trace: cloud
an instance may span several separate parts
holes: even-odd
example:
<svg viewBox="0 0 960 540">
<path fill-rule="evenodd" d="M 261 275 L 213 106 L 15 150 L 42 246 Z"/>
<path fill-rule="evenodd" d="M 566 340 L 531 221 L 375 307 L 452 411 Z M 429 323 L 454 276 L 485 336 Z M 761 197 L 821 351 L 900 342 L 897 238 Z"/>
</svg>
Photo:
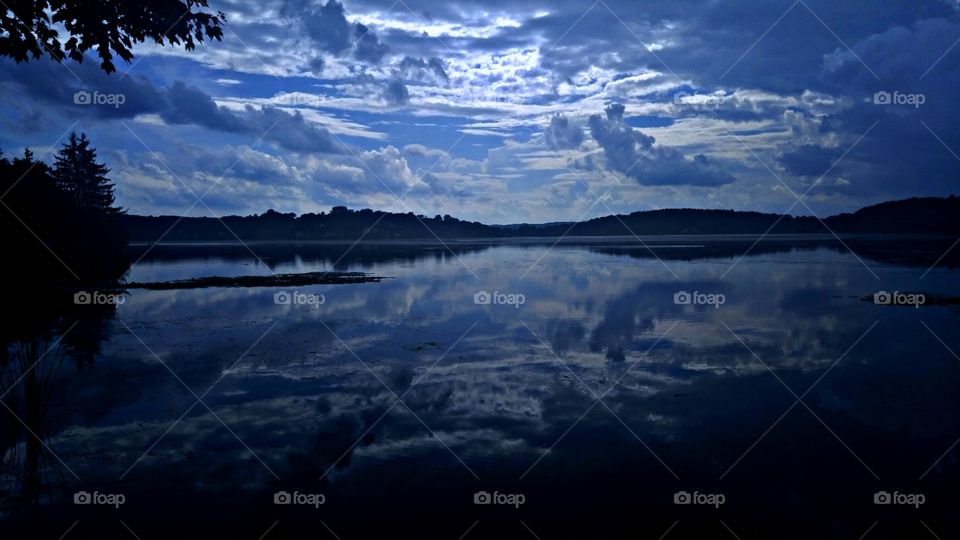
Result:
<svg viewBox="0 0 960 540">
<path fill-rule="evenodd" d="M 248 122 L 247 129 L 251 134 L 263 134 L 263 138 L 276 143 L 289 150 L 300 152 L 344 153 L 345 149 L 341 143 L 335 139 L 327 129 L 308 122 L 299 111 L 288 113 L 272 107 L 263 107 L 259 109 L 248 106 L 245 112 L 239 116 Z"/>
<path fill-rule="evenodd" d="M 605 110 L 605 116 L 597 115 L 591 115 L 588 122 L 591 134 L 598 144 L 603 148 L 605 157 L 610 168 L 623 172 L 629 171 L 637 161 L 640 155 L 636 150 L 649 150 L 655 141 L 653 137 L 645 135 L 641 132 L 630 127 L 624 122 L 623 115 L 626 108 L 621 104 L 611 104 Z"/>
<path fill-rule="evenodd" d="M 806 144 L 780 155 L 777 160 L 789 173 L 800 176 L 820 176 L 826 174 L 833 166 L 834 162 L 840 157 L 841 153 L 838 149 L 826 148 L 816 145 Z"/>
<path fill-rule="evenodd" d="M 897 21 L 889 27 L 849 43 L 853 51 L 838 49 L 824 58 L 822 79 L 837 94 L 845 96 L 851 104 L 822 118 L 818 132 L 819 138 L 832 137 L 836 142 L 825 146 L 839 148 L 846 153 L 830 177 L 844 176 L 837 189 L 861 204 L 910 196 L 943 195 L 957 192 L 955 153 L 960 146 L 960 110 L 955 105 L 956 88 L 960 85 L 960 59 L 952 49 L 956 35 L 960 34 L 960 21 L 955 11 L 952 16 Z M 900 96 L 923 96 L 923 105 L 873 104 L 873 94 L 881 91 Z M 784 154 L 793 161 L 815 159 L 816 150 L 801 146 L 795 149 L 800 155 Z M 821 144 L 816 137 L 802 144 Z M 869 66 L 879 79 L 874 77 L 863 65 Z"/>
<path fill-rule="evenodd" d="M 960 12 L 953 0 L 890 0 L 880 9 L 865 0 L 739 3 L 680 0 L 673 2 L 608 0 L 609 10 L 589 10 L 575 2 L 464 0 L 452 3 L 405 0 L 410 9 L 390 9 L 375 0 L 230 0 L 222 5 L 236 37 L 188 51 L 144 45 L 134 72 L 123 78 L 96 73 L 96 62 L 0 64 L 0 90 L 8 97 L 0 107 L 0 142 L 6 148 L 46 145 L 77 119 L 103 149 L 137 147 L 115 120 L 132 119 L 159 140 L 238 148 L 265 133 L 266 151 L 291 164 L 321 156 L 327 168 L 316 176 L 317 198 L 367 204 L 390 202 L 363 166 L 338 143 L 337 136 L 356 143 L 355 152 L 376 151 L 369 159 L 393 162 L 387 144 L 400 149 L 409 169 L 419 176 L 437 160 L 418 148 L 446 147 L 465 134 L 424 181 L 432 191 L 453 190 L 473 197 L 460 210 L 481 219 L 516 220 L 513 214 L 559 221 L 578 217 L 581 187 L 619 180 L 611 171 L 635 179 L 617 191 L 617 208 L 629 211 L 649 205 L 729 207 L 781 211 L 791 200 L 761 163 L 774 164 L 788 186 L 806 186 L 844 155 L 808 201 L 846 211 L 879 200 L 916 195 L 943 195 L 957 190 L 954 152 L 960 152 L 960 111 L 953 96 L 960 81 L 960 49 L 951 47 L 960 31 Z M 123 107 L 75 106 L 72 93 L 82 90 L 125 94 Z M 878 91 L 925 94 L 923 107 L 874 106 L 869 99 Z"/>
<path fill-rule="evenodd" d="M 376 64 L 390 51 L 388 46 L 380 42 L 376 34 L 367 27 L 356 22 L 354 29 L 355 33 L 356 44 L 354 48 L 354 57 L 360 60 Z"/>
<path fill-rule="evenodd" d="M 112 119 L 130 119 L 143 115 L 155 115 L 165 123 L 177 125 L 194 125 L 219 132 L 244 134 L 270 141 L 287 150 L 298 152 L 344 153 L 345 149 L 326 128 L 308 121 L 297 111 L 290 113 L 273 107 L 265 106 L 259 108 L 248 106 L 238 111 L 233 111 L 217 104 L 212 97 L 203 91 L 182 81 L 175 81 L 167 88 L 156 87 L 148 79 L 131 76 L 122 78 L 104 74 L 92 63 L 77 64 L 71 68 L 79 79 L 63 78 L 63 67 L 46 60 L 20 65 L 4 60 L 0 64 L 0 84 L 19 87 L 32 106 L 55 110 L 64 116 L 74 118 L 86 118 L 108 121 Z M 84 92 L 111 95 L 123 95 L 123 105 L 115 106 L 75 103 L 75 92 Z"/>
<path fill-rule="evenodd" d="M 317 55 L 309 60 L 308 67 L 311 73 L 315 76 L 320 76 L 323 72 L 326 65 L 325 61 L 322 56 Z"/>
<path fill-rule="evenodd" d="M 400 63 L 399 68 L 400 77 L 404 80 L 449 83 L 450 78 L 446 71 L 443 60 L 436 57 L 431 58 L 427 60 L 417 57 L 405 56 Z"/>
<path fill-rule="evenodd" d="M 362 152 L 360 156 L 365 169 L 373 178 L 377 185 L 383 184 L 399 196 L 405 191 L 416 187 L 422 184 L 421 180 L 411 171 L 407 161 L 402 155 L 400 150 L 392 146 L 388 146 L 381 149 Z"/>
<path fill-rule="evenodd" d="M 603 150 L 604 162 L 602 166 L 607 169 L 617 171 L 633 178 L 643 185 L 671 185 L 716 186 L 733 182 L 735 178 L 725 171 L 703 154 L 698 154 L 689 160 L 679 151 L 670 147 L 654 146 L 655 139 L 627 125 L 623 118 L 625 107 L 620 104 L 612 104 L 605 108 L 605 115 L 592 115 L 589 119 L 590 132 L 596 142 Z M 597 165 L 591 155 L 586 158 L 587 165 Z"/>
<path fill-rule="evenodd" d="M 347 20 L 344 5 L 336 0 L 330 0 L 318 9 L 305 9 L 300 13 L 308 37 L 323 51 L 339 56 L 350 54 L 357 59 L 375 64 L 380 62 L 390 49 L 385 44 L 381 43 L 376 33 L 361 23 L 351 23 Z M 293 11 L 287 3 L 287 13 Z"/>
<path fill-rule="evenodd" d="M 176 81 L 166 93 L 157 112 L 164 121 L 174 124 L 194 124 L 218 131 L 247 134 L 275 143 L 289 151 L 300 152 L 344 153 L 343 145 L 333 137 L 327 129 L 308 122 L 299 111 L 287 112 L 268 106 L 258 108 L 248 105 L 241 111 L 235 112 L 216 104 L 212 98 L 198 89 Z"/>
<path fill-rule="evenodd" d="M 582 129 L 578 126 L 571 124 L 567 117 L 557 114 L 552 117 L 545 131 L 545 140 L 548 147 L 555 150 L 577 148 L 583 143 L 583 134 Z"/>
<path fill-rule="evenodd" d="M 246 125 L 241 119 L 229 111 L 220 107 L 205 93 L 194 87 L 190 87 L 181 81 L 175 81 L 165 94 L 156 111 L 166 122 L 173 124 L 195 124 L 215 130 L 234 132 L 242 132 L 246 130 Z"/>
<path fill-rule="evenodd" d="M 355 28 L 346 20 L 344 5 L 335 0 L 331 0 L 317 9 L 308 11 L 304 24 L 309 36 L 322 50 L 335 54 L 341 54 L 353 46 Z"/>
<path fill-rule="evenodd" d="M 409 92 L 405 84 L 402 81 L 394 80 L 389 82 L 384 91 L 383 97 L 390 105 L 406 105 L 409 101 Z"/>
</svg>

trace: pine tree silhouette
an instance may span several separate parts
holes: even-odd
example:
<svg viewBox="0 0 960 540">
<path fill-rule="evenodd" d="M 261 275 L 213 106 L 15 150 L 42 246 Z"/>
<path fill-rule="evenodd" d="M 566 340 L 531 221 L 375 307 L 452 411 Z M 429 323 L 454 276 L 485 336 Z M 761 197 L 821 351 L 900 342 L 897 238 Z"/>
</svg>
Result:
<svg viewBox="0 0 960 540">
<path fill-rule="evenodd" d="M 84 133 L 78 136 L 74 131 L 55 157 L 54 176 L 60 189 L 69 196 L 79 208 L 97 210 L 110 215 L 121 213 L 121 209 L 114 206 L 114 184 L 106 177 L 110 170 L 103 164 L 97 162 L 96 150 L 90 147 L 90 142 Z"/>
</svg>

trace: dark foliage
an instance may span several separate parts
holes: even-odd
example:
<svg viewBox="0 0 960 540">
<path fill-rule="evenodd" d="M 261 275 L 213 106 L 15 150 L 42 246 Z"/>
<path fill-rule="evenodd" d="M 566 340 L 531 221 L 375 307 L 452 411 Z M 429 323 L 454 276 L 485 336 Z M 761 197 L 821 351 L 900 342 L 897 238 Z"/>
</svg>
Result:
<svg viewBox="0 0 960 540">
<path fill-rule="evenodd" d="M 166 241 L 236 241 L 235 232 L 242 240 L 294 240 L 298 241 L 356 239 L 435 239 L 434 234 L 443 238 L 474 238 L 500 235 L 497 229 L 480 223 L 464 221 L 448 216 L 429 218 L 408 213 L 404 214 L 388 213 L 366 209 L 355 211 L 339 206 L 332 209 L 330 213 L 295 215 L 270 210 L 260 216 L 225 216 L 220 220 L 213 218 L 180 218 L 176 216 L 149 217 L 125 215 L 120 218 L 131 240 L 154 241 L 162 237 Z"/>
<path fill-rule="evenodd" d="M 243 240 L 289 240 L 293 241 L 366 239 L 373 240 L 434 240 L 438 238 L 490 238 L 660 235 L 761 234 L 824 234 L 839 233 L 892 234 L 960 234 L 960 199 L 951 196 L 946 198 L 917 198 L 891 202 L 865 208 L 854 213 L 827 217 L 822 222 L 816 218 L 726 210 L 673 209 L 639 212 L 626 215 L 601 217 L 574 224 L 492 226 L 439 215 L 432 218 L 410 214 L 386 213 L 367 209 L 354 211 L 341 206 L 335 207 L 328 213 L 296 215 L 270 211 L 258 216 L 226 216 L 220 220 L 213 218 L 181 218 L 177 216 L 120 216 L 121 221 L 131 240 L 142 241 L 236 241 L 235 233 Z"/>
<path fill-rule="evenodd" d="M 727 210 L 671 209 L 637 212 L 621 216 L 607 216 L 575 224 L 569 234 L 574 236 L 637 235 L 781 234 L 822 234 L 839 233 L 890 234 L 960 234 L 960 199 L 951 196 L 944 198 L 916 198 L 887 202 L 861 209 L 854 213 L 825 217 L 823 221 L 811 216 L 783 216 L 776 214 Z M 534 229 L 529 226 L 521 226 L 512 231 L 513 236 L 545 236 L 562 235 L 571 225 L 558 225 Z"/>
<path fill-rule="evenodd" d="M 106 166 L 98 162 L 95 149 L 90 147 L 90 142 L 83 133 L 78 137 L 76 133 L 71 133 L 68 141 L 58 153 L 55 160 L 54 176 L 58 187 L 71 198 L 76 207 L 89 209 L 108 214 L 118 213 L 119 209 L 114 206 L 113 184 L 107 177 L 109 170 Z"/>
<path fill-rule="evenodd" d="M 0 55 L 10 57 L 20 63 L 46 55 L 59 62 L 68 57 L 82 63 L 86 51 L 95 49 L 101 61 L 101 68 L 108 74 L 116 70 L 113 60 L 114 54 L 128 63 L 133 57 L 132 46 L 150 40 L 160 45 L 169 44 L 191 50 L 206 39 L 222 40 L 222 24 L 225 20 L 223 12 L 211 13 L 204 10 L 208 5 L 207 0 L 7 0 L 0 11 Z M 61 38 L 56 28 L 61 26 L 66 29 L 68 38 L 61 44 Z"/>
<path fill-rule="evenodd" d="M 105 177 L 107 170 L 96 161 L 96 156 L 85 137 L 74 135 L 58 154 L 56 169 L 36 160 L 28 149 L 22 157 L 9 160 L 0 155 L 0 191 L 4 208 L 0 210 L 0 227 L 3 231 L 4 249 L 16 255 L 2 270 L 5 283 L 18 285 L 41 284 L 45 287 L 80 287 L 84 285 L 116 280 L 126 271 L 128 263 L 123 253 L 125 238 L 116 220 L 119 209 L 113 207 L 112 185 Z"/>
</svg>

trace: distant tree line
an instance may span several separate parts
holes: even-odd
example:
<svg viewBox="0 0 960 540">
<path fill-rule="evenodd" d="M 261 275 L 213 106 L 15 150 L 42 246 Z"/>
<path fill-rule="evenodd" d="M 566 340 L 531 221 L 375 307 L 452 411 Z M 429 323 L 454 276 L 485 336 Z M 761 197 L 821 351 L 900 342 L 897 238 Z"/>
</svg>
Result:
<svg viewBox="0 0 960 540">
<path fill-rule="evenodd" d="M 894 234 L 960 234 L 960 199 L 952 195 L 944 198 L 930 197 L 887 202 L 863 208 L 853 213 L 841 214 L 820 219 L 813 216 L 796 216 L 746 211 L 694 209 L 669 209 L 635 212 L 627 215 L 602 217 L 575 224 L 568 234 L 576 236 L 658 235 L 765 234 L 826 234 L 835 233 Z M 513 233 L 519 236 L 539 235 L 550 236 L 562 234 L 571 225 L 562 225 L 543 228 L 518 227 Z"/>
<path fill-rule="evenodd" d="M 154 241 L 162 237 L 166 241 L 237 241 L 235 234 L 243 240 L 291 240 L 300 241 L 354 239 L 435 239 L 435 235 L 444 238 L 470 238 L 485 237 L 497 233 L 495 228 L 475 222 L 465 221 L 447 215 L 430 218 L 409 213 L 390 213 L 365 209 L 356 211 L 337 205 L 330 212 L 309 213 L 298 216 L 292 213 L 282 213 L 270 210 L 260 215 L 242 217 L 228 216 L 219 219 L 206 217 L 184 218 L 177 216 L 144 216 L 124 215 L 121 220 L 131 240 Z"/>
<path fill-rule="evenodd" d="M 667 209 L 596 218 L 584 222 L 541 225 L 527 224 L 499 226 L 461 220 L 447 215 L 430 218 L 409 213 L 388 213 L 366 209 L 355 211 L 340 205 L 327 212 L 298 215 L 270 210 L 261 215 L 224 217 L 220 220 L 206 217 L 184 218 L 177 216 L 119 216 L 130 239 L 140 241 L 196 241 L 281 240 L 295 241 L 340 240 L 429 239 L 586 236 L 753 234 L 830 234 L 831 230 L 837 233 L 898 234 L 960 234 L 960 199 L 951 196 L 944 198 L 916 198 L 870 206 L 851 214 L 841 214 L 820 220 L 811 216 L 783 216 L 778 214 L 729 210 Z"/>
<path fill-rule="evenodd" d="M 3 267 L 4 279 L 30 283 L 43 283 L 47 286 L 60 284 L 71 287 L 114 280 L 122 276 L 128 265 L 124 252 L 126 239 L 117 219 L 123 213 L 115 204 L 112 183 L 107 176 L 109 171 L 97 158 L 96 152 L 86 136 L 73 133 L 56 154 L 53 167 L 36 159 L 31 149 L 25 149 L 22 156 L 9 159 L 0 152 L 0 200 L 5 208 L 0 208 L 0 222 L 5 240 L 3 248 L 9 255 Z"/>
</svg>

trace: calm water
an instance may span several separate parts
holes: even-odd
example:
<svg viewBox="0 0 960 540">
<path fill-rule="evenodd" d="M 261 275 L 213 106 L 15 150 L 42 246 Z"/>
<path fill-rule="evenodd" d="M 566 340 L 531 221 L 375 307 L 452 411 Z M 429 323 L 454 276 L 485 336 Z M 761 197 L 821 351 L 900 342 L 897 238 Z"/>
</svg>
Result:
<svg viewBox="0 0 960 540">
<path fill-rule="evenodd" d="M 959 310 L 941 306 L 899 307 L 864 301 L 880 290 L 960 297 L 958 271 L 855 256 L 838 246 L 761 247 L 743 259 L 712 241 L 687 241 L 653 257 L 641 246 L 621 240 L 563 244 L 456 245 L 454 255 L 440 246 L 363 246 L 337 263 L 337 268 L 391 277 L 380 283 L 278 288 L 218 288 L 164 291 L 130 290 L 125 302 L 88 332 L 96 342 L 86 362 L 52 354 L 38 362 L 38 381 L 8 366 L 3 399 L 25 422 L 4 413 L 0 529 L 25 537 L 65 538 L 262 538 L 482 538 L 660 538 L 788 538 L 884 538 L 950 538 L 958 534 L 960 377 Z M 328 270 L 344 248 L 255 248 L 261 260 L 237 246 L 185 248 L 152 253 L 131 270 L 129 282 Z M 878 492 L 923 496 L 923 505 L 873 504 Z M 101 498 L 122 494 L 123 505 L 73 504 L 80 490 Z M 273 504 L 277 492 L 285 492 L 323 505 Z M 674 504 L 679 491 L 722 505 Z M 498 495 L 493 505 L 474 504 L 480 491 Z M 274 296 L 285 291 L 303 303 L 277 304 Z M 45 441 L 40 450 L 24 425 Z M 686 305 L 681 291 L 700 293 Z M 497 293 L 486 305 L 478 292 Z"/>
</svg>

